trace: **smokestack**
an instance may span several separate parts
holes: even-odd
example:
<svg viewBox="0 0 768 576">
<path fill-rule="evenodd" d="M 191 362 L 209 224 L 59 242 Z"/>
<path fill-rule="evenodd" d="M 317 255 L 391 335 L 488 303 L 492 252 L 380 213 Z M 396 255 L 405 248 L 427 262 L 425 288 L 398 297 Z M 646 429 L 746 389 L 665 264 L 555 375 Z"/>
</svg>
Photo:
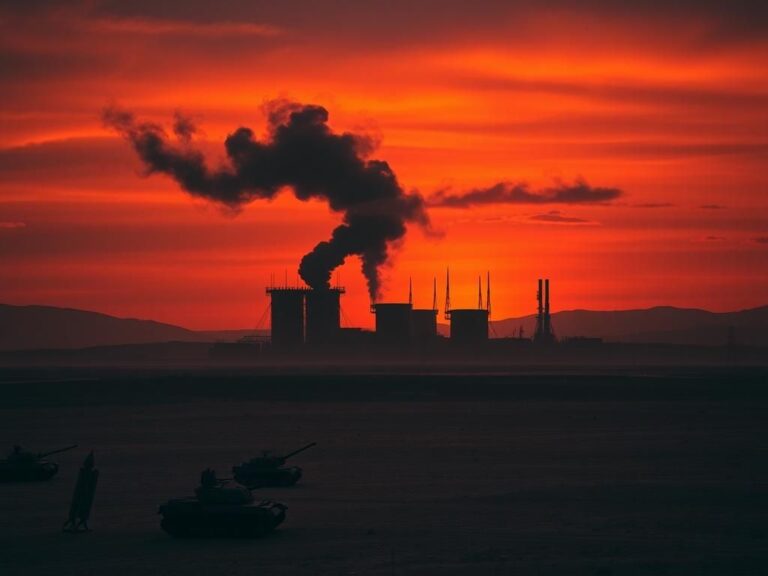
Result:
<svg viewBox="0 0 768 576">
<path fill-rule="evenodd" d="M 545 279 L 545 314 L 547 318 L 550 316 L 550 310 L 549 287 L 549 279 Z"/>
<path fill-rule="evenodd" d="M 436 281 L 436 277 L 434 277 L 433 280 L 433 298 L 432 309 L 436 311 L 437 309 L 437 292 Z"/>
<path fill-rule="evenodd" d="M 543 283 L 542 279 L 538 279 L 538 289 L 537 293 L 538 311 L 538 316 L 541 317 L 543 313 Z"/>
<path fill-rule="evenodd" d="M 409 293 L 408 300 L 409 304 L 413 305 L 413 301 L 412 282 L 412 277 L 409 277 Z"/>
</svg>

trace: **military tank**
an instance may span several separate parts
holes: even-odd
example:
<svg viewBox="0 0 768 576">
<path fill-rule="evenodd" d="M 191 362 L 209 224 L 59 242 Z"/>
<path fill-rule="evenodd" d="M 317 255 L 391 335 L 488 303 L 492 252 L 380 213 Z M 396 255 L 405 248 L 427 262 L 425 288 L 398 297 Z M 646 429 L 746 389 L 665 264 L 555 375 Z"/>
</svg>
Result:
<svg viewBox="0 0 768 576">
<path fill-rule="evenodd" d="M 16 445 L 5 459 L 0 460 L 0 482 L 18 482 L 41 481 L 50 480 L 58 471 L 59 467 L 57 463 L 44 459 L 51 455 L 74 449 L 78 445 L 73 445 L 47 452 L 35 453 L 23 450 L 20 446 Z"/>
<path fill-rule="evenodd" d="M 232 468 L 234 479 L 239 483 L 251 489 L 266 487 L 286 487 L 295 485 L 303 475 L 302 468 L 295 466 L 289 467 L 285 466 L 287 460 L 292 457 L 316 445 L 315 441 L 284 456 L 274 455 L 270 452 L 266 451 L 259 456 L 237 465 Z"/>
<path fill-rule="evenodd" d="M 158 513 L 162 515 L 161 528 L 170 535 L 176 537 L 255 537 L 262 536 L 271 532 L 284 521 L 287 507 L 283 504 L 265 500 L 256 504 L 250 490 L 241 486 L 231 485 L 225 480 L 217 479 L 214 470 L 207 469 L 201 473 L 201 482 L 193 497 L 172 499 L 160 506 Z"/>
</svg>

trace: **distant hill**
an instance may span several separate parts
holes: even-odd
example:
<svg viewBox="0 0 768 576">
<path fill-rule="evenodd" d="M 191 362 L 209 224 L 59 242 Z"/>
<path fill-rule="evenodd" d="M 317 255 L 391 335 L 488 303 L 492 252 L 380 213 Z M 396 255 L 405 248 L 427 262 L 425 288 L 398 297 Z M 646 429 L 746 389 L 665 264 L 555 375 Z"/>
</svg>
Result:
<svg viewBox="0 0 768 576">
<path fill-rule="evenodd" d="M 86 347 L 167 342 L 198 342 L 235 341 L 244 336 L 268 334 L 266 330 L 193 331 L 182 327 L 148 320 L 119 318 L 95 312 L 46 306 L 16 306 L 0 304 L 0 350 L 21 350 L 49 348 L 82 348 Z M 640 310 L 608 311 L 575 310 L 552 313 L 552 325 L 559 338 L 578 336 L 598 337 L 615 342 L 646 342 L 701 345 L 724 345 L 728 340 L 729 329 L 733 328 L 734 339 L 739 345 L 768 346 L 768 306 L 759 308 L 727 313 L 715 313 L 702 310 L 661 307 Z M 525 337 L 532 336 L 535 329 L 535 315 L 500 320 L 491 322 L 491 337 L 507 337 L 516 335 L 522 325 Z M 440 333 L 447 334 L 448 326 L 440 325 Z"/>
<path fill-rule="evenodd" d="M 0 350 L 12 350 L 54 348 L 81 348 L 85 347 L 166 342 L 212 342 L 218 340 L 235 340 L 254 331 L 197 332 L 173 325 L 148 320 L 119 318 L 95 312 L 46 306 L 16 306 L 0 304 Z"/>
<path fill-rule="evenodd" d="M 768 306 L 735 312 L 715 313 L 698 309 L 686 309 L 663 306 L 648 309 L 613 311 L 572 310 L 552 313 L 552 324 L 558 338 L 578 336 L 599 337 L 609 341 L 634 342 L 646 342 L 701 345 L 724 345 L 728 340 L 729 329 L 733 327 L 733 335 L 736 342 L 743 345 L 768 346 Z M 491 336 L 504 337 L 516 335 L 522 325 L 525 335 L 531 336 L 535 329 L 536 319 L 534 315 L 500 320 L 491 322 Z"/>
</svg>

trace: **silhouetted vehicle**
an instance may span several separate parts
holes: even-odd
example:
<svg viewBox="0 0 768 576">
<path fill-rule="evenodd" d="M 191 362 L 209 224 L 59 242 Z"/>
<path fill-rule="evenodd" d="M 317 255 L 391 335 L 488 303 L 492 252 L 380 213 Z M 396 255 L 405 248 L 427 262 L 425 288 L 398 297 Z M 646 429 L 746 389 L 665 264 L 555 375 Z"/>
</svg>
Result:
<svg viewBox="0 0 768 576">
<path fill-rule="evenodd" d="M 261 456 L 253 458 L 236 466 L 232 469 L 235 480 L 239 483 L 251 489 L 263 487 L 285 487 L 295 485 L 302 476 L 303 470 L 299 467 L 285 467 L 286 460 L 316 445 L 317 443 L 313 442 L 284 456 L 276 456 L 267 451 L 263 452 Z"/>
<path fill-rule="evenodd" d="M 16 445 L 5 459 L 0 460 L 0 482 L 21 482 L 50 480 L 58 471 L 59 465 L 44 459 L 48 456 L 73 449 L 78 445 L 74 445 L 46 452 L 38 453 L 29 452 Z"/>
<path fill-rule="evenodd" d="M 195 491 L 195 497 L 172 499 L 160 506 L 159 513 L 163 516 L 160 527 L 169 534 L 176 537 L 258 537 L 271 532 L 284 521 L 287 507 L 282 504 L 270 501 L 255 502 L 250 490 L 241 486 L 229 485 L 226 481 L 217 479 L 213 470 L 207 469 L 201 473 L 201 484 Z"/>
</svg>

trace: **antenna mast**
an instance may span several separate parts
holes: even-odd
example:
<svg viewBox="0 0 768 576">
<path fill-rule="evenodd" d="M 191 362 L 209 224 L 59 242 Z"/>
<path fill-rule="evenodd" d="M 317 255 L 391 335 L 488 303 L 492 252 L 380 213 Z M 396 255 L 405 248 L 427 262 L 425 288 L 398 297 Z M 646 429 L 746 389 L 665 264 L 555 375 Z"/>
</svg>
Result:
<svg viewBox="0 0 768 576">
<path fill-rule="evenodd" d="M 483 307 L 482 294 L 482 284 L 481 277 L 479 274 L 478 279 L 478 309 L 482 309 Z"/>
<path fill-rule="evenodd" d="M 450 319 L 450 309 L 451 311 L 450 302 L 450 282 L 449 267 L 446 270 L 446 291 L 445 306 L 445 310 L 444 314 L 446 319 Z"/>
<path fill-rule="evenodd" d="M 488 270 L 487 275 L 487 284 L 486 305 L 489 318 L 491 314 L 491 297 L 490 278 L 490 274 Z"/>
</svg>

